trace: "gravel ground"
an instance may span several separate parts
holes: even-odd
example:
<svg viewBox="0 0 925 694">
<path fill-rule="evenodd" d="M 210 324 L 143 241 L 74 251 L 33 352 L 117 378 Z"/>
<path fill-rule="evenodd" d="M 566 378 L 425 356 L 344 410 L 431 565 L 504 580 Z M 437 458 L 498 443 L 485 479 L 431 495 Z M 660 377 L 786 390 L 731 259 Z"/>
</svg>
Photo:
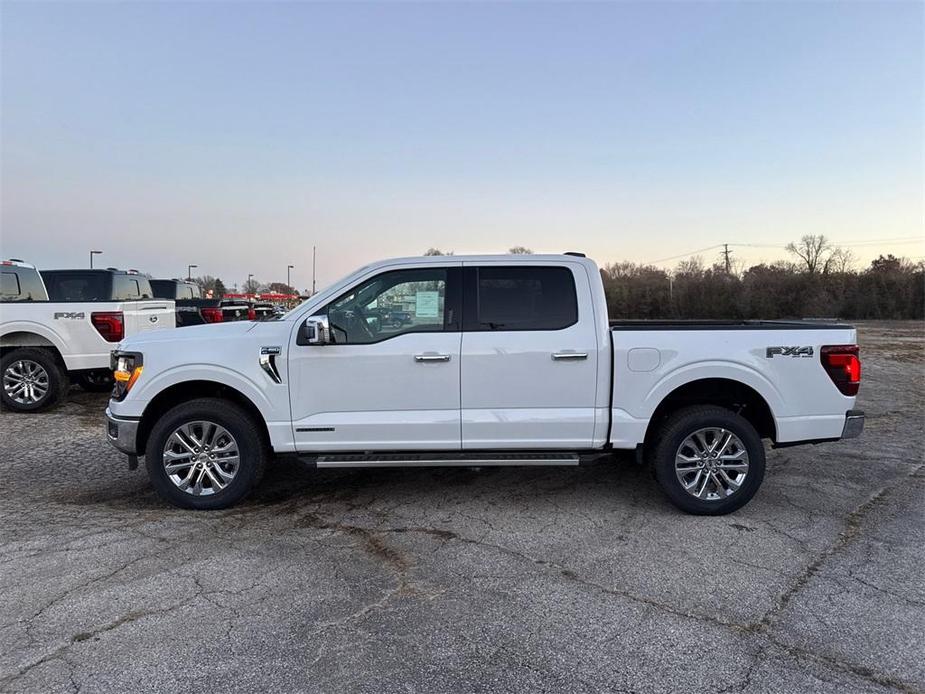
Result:
<svg viewBox="0 0 925 694">
<path fill-rule="evenodd" d="M 925 691 L 925 478 L 923 418 L 925 372 L 925 335 L 919 323 L 877 323 L 862 326 L 863 381 L 859 406 L 869 415 L 861 440 L 773 451 L 763 487 L 749 505 L 732 516 L 705 519 L 682 515 L 666 502 L 648 474 L 628 461 L 583 468 L 541 469 L 314 471 L 291 461 L 274 464 L 255 498 L 227 512 L 195 513 L 171 509 L 154 496 L 141 470 L 133 472 L 103 440 L 104 397 L 73 391 L 66 406 L 44 415 L 2 415 L 0 464 L 0 692 L 318 691 L 391 692 L 395 691 L 834 692 Z"/>
</svg>

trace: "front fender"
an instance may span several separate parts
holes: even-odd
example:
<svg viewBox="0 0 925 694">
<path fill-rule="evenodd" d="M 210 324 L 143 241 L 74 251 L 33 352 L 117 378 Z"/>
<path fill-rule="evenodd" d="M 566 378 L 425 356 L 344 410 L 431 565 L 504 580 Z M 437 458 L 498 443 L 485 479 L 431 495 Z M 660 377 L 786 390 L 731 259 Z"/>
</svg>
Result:
<svg viewBox="0 0 925 694">
<path fill-rule="evenodd" d="M 271 398 L 269 388 L 286 388 L 278 384 L 260 383 L 237 371 L 216 364 L 188 364 L 180 366 L 174 366 L 159 372 L 149 380 L 141 377 L 124 402 L 113 403 L 114 413 L 119 416 L 140 417 L 149 402 L 166 389 L 185 382 L 196 381 L 206 381 L 221 384 L 239 392 L 250 400 L 267 422 L 289 421 L 288 396 L 282 399 L 286 406 L 281 406 L 279 398 Z"/>
</svg>

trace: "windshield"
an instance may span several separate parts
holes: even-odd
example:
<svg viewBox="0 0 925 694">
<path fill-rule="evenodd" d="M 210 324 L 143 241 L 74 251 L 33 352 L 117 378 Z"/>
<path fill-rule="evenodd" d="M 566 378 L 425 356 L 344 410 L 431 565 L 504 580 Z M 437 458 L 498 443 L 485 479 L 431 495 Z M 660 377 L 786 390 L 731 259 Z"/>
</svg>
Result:
<svg viewBox="0 0 925 694">
<path fill-rule="evenodd" d="M 368 270 L 370 266 L 366 265 L 353 272 L 329 286 L 336 290 L 349 284 L 357 277 L 363 274 Z M 273 320 L 287 320 L 295 316 L 305 304 L 311 301 L 319 293 L 326 291 L 329 287 L 322 287 L 322 289 L 315 292 L 312 297 L 300 303 L 280 317 Z"/>
</svg>

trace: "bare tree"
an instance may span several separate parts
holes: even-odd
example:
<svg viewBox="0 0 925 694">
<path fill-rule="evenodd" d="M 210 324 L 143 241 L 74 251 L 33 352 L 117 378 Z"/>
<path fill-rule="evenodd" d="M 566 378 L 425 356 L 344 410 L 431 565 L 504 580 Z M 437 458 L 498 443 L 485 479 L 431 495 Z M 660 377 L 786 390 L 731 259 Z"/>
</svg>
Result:
<svg viewBox="0 0 925 694">
<path fill-rule="evenodd" d="M 820 272 L 826 273 L 829 268 L 829 263 L 834 248 L 827 238 L 821 235 L 804 235 L 798 243 L 789 243 L 786 247 L 787 251 L 797 256 L 805 266 L 808 273 L 813 274 Z"/>
<path fill-rule="evenodd" d="M 829 259 L 829 268 L 831 272 L 838 273 L 846 273 L 852 270 L 855 261 L 855 257 L 851 250 L 846 248 L 836 247 L 833 251 Z"/>
<path fill-rule="evenodd" d="M 243 293 L 248 294 L 257 293 L 261 286 L 260 282 L 252 278 L 244 282 L 242 287 Z"/>
<path fill-rule="evenodd" d="M 508 249 L 508 254 L 533 254 L 532 250 L 526 247 L 522 246 L 516 246 Z"/>
<path fill-rule="evenodd" d="M 422 255 L 427 256 L 451 256 L 455 253 L 452 251 L 445 252 L 437 248 L 431 247 Z"/>
</svg>

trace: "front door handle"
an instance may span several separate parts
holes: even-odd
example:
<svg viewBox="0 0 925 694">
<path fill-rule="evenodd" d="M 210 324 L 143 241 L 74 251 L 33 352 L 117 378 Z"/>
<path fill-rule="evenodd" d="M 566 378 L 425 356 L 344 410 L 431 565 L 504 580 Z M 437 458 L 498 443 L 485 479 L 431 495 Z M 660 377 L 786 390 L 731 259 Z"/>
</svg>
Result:
<svg viewBox="0 0 925 694">
<path fill-rule="evenodd" d="M 414 355 L 414 360 L 417 362 L 446 362 L 450 360 L 450 354 L 425 353 Z"/>
<path fill-rule="evenodd" d="M 588 358 L 588 353 L 574 352 L 558 352 L 552 354 L 553 360 L 583 360 Z"/>
</svg>

